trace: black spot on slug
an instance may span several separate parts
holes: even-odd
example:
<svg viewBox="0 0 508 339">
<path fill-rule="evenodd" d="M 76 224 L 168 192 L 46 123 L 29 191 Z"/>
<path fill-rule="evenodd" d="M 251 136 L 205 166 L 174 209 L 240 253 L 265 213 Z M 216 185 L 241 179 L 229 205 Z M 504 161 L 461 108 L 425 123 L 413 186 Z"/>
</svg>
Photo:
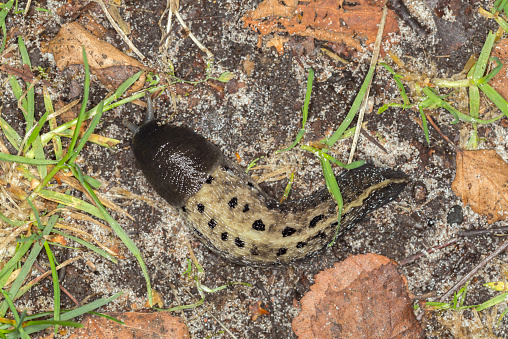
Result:
<svg viewBox="0 0 508 339">
<path fill-rule="evenodd" d="M 236 207 L 238 203 L 238 199 L 235 197 L 233 197 L 228 203 L 229 207 L 232 209 Z"/>
<path fill-rule="evenodd" d="M 324 219 L 326 217 L 323 215 L 319 215 L 317 216 L 316 216 L 310 221 L 309 228 L 314 228 L 320 220 Z"/>
<path fill-rule="evenodd" d="M 241 248 L 245 246 L 245 242 L 243 241 L 238 237 L 236 238 L 235 239 L 235 245 Z"/>
<path fill-rule="evenodd" d="M 243 213 L 244 211 L 244 213 L 249 211 L 250 207 L 249 209 L 249 204 L 245 204 L 247 205 L 244 205 L 244 207 L 242 211 Z"/>
<path fill-rule="evenodd" d="M 247 185 L 252 188 L 255 186 L 250 182 L 248 182 Z"/>
<path fill-rule="evenodd" d="M 208 223 L 208 226 L 213 230 L 216 225 L 217 225 L 217 221 L 215 219 L 211 219 Z"/>
<path fill-rule="evenodd" d="M 306 242 L 298 242 L 296 246 L 296 248 L 303 248 L 306 244 Z"/>
<path fill-rule="evenodd" d="M 227 166 L 222 165 L 221 168 L 222 170 L 226 172 L 230 171 L 230 168 Z"/>
<path fill-rule="evenodd" d="M 277 256 L 280 256 L 286 254 L 287 250 L 286 248 L 280 248 L 277 253 Z"/>
<path fill-rule="evenodd" d="M 250 253 L 253 255 L 257 255 L 255 256 L 259 255 L 259 250 L 255 247 L 253 247 L 250 251 Z"/>
<path fill-rule="evenodd" d="M 228 234 L 227 232 L 223 232 L 221 235 L 221 240 L 226 241 L 228 240 Z"/>
<path fill-rule="evenodd" d="M 336 228 L 338 226 L 338 222 L 333 222 L 335 223 L 330 224 L 331 229 L 332 228 Z"/>
<path fill-rule="evenodd" d="M 209 176 L 206 180 L 205 182 L 208 184 L 211 184 L 214 179 L 212 176 Z"/>
<path fill-rule="evenodd" d="M 185 212 L 186 212 L 186 207 L 184 206 L 182 206 L 182 211 Z"/>
<path fill-rule="evenodd" d="M 199 203 L 198 205 L 197 203 L 197 209 L 200 213 L 204 213 L 205 207 L 203 204 Z"/>
<path fill-rule="evenodd" d="M 321 239 L 325 239 L 326 237 L 326 233 L 322 231 L 318 233 L 318 235 Z"/>
<path fill-rule="evenodd" d="M 265 224 L 261 221 L 263 220 L 259 219 L 253 222 L 252 227 L 254 230 L 261 231 L 265 231 Z"/>
<path fill-rule="evenodd" d="M 284 228 L 282 232 L 282 236 L 285 237 L 290 236 L 296 232 L 296 229 L 289 227 L 285 227 L 287 228 Z"/>
</svg>

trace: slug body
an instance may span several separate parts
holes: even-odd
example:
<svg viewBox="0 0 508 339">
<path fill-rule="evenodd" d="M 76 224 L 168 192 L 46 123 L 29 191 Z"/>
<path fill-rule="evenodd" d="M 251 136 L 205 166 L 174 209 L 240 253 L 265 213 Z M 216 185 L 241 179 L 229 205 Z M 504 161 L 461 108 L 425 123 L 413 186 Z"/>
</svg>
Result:
<svg viewBox="0 0 508 339">
<path fill-rule="evenodd" d="M 281 203 L 269 196 L 238 166 L 226 158 L 217 147 L 189 128 L 169 125 L 159 125 L 151 118 L 135 130 L 132 141 L 132 149 L 138 164 L 151 186 L 167 201 L 178 210 L 197 238 L 213 251 L 226 258 L 237 263 L 256 266 L 277 263 L 285 263 L 308 256 L 326 247 L 333 239 L 337 226 L 337 205 L 325 188 L 303 199 Z M 343 199 L 343 208 L 341 224 L 341 233 L 350 228 L 367 214 L 395 199 L 409 181 L 407 175 L 402 172 L 389 169 L 378 168 L 372 165 L 365 165 L 356 169 L 343 172 L 336 177 Z M 149 117 L 154 115 L 149 101 Z"/>
</svg>

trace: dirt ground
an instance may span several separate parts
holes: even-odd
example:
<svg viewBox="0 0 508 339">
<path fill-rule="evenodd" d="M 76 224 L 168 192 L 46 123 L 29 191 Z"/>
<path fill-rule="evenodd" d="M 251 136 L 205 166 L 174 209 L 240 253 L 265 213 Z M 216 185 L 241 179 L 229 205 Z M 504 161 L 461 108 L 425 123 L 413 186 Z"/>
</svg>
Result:
<svg viewBox="0 0 508 339">
<path fill-rule="evenodd" d="M 295 338 L 290 321 L 299 313 L 298 302 L 310 288 L 317 273 L 352 255 L 375 252 L 397 261 L 453 238 L 458 231 L 507 225 L 504 221 L 491 225 L 467 206 L 463 207 L 464 221 L 449 224 L 447 217 L 454 206 L 463 204 L 450 188 L 455 174 L 455 150 L 431 127 L 429 146 L 421 129 L 413 118 L 420 116 L 416 111 L 391 109 L 380 115 L 374 113 L 382 104 L 399 99 L 393 77 L 379 66 L 373 81 L 374 110 L 366 115 L 366 131 L 386 149 L 386 153 L 362 135 L 354 160 L 363 159 L 378 166 L 398 168 L 407 173 L 413 180 L 396 201 L 374 212 L 320 255 L 285 266 L 262 268 L 240 266 L 221 259 L 192 237 L 175 210 L 154 193 L 136 166 L 130 147 L 130 133 L 122 124 L 122 119 L 140 122 L 144 114 L 144 108 L 129 104 L 105 113 L 96 133 L 123 140 L 114 150 L 88 143 L 82 157 L 83 172 L 104 182 L 101 191 L 113 198 L 112 189 L 119 187 L 153 200 L 155 208 L 142 201 L 114 200 L 134 217 L 133 221 L 121 215 L 113 214 L 141 250 L 155 290 L 163 297 L 164 308 L 196 302 L 199 298 L 194 282 L 182 276 L 189 258 L 188 241 L 206 274 L 202 283 L 211 288 L 231 282 L 248 282 L 252 287 L 236 285 L 206 296 L 203 305 L 175 314 L 182 316 L 193 338 L 229 338 L 229 334 L 216 334 L 223 330 L 217 319 L 239 338 Z M 317 140 L 335 130 L 345 116 L 367 72 L 371 53 L 353 51 L 337 43 L 349 63 L 345 65 L 322 54 L 320 48 L 333 46 L 326 42 L 300 37 L 291 37 L 282 55 L 270 47 L 257 47 L 258 34 L 245 26 L 241 18 L 261 1 L 228 0 L 206 1 L 181 0 L 180 13 L 198 39 L 214 54 L 213 75 L 218 76 L 225 71 L 234 72 L 235 78 L 228 83 L 201 83 L 194 87 L 180 85 L 164 92 L 155 102 L 158 119 L 166 120 L 176 112 L 171 123 L 187 125 L 220 147 L 228 157 L 239 160 L 243 167 L 262 155 L 259 165 L 286 166 L 296 172 L 290 198 L 295 199 L 320 189 L 324 184 L 318 159 L 314 155 L 296 148 L 292 152 L 274 155 L 276 151 L 291 144 L 301 126 L 301 110 L 305 93 L 308 68 L 316 72 L 304 143 Z M 417 14 L 432 32 L 425 38 L 420 38 L 401 21 L 390 49 L 413 68 L 429 77 L 448 76 L 460 72 L 472 53 L 479 53 L 489 29 L 496 28 L 477 13 L 477 7 L 489 7 L 487 3 L 470 1 L 469 27 L 463 28 L 463 43 L 453 49 L 443 41 L 441 26 L 420 13 L 430 13 L 429 4 L 414 1 L 413 8 L 427 8 Z M 106 297 L 118 291 L 126 292 L 100 311 L 135 311 L 145 308 L 146 286 L 137 261 L 119 245 L 126 258 L 115 264 L 91 254 L 69 266 L 63 284 L 79 300 L 94 293 Z M 398 268 L 407 278 L 409 290 L 415 297 L 435 292 L 435 300 L 500 244 L 500 236 L 460 238 L 457 243 Z M 63 24 L 75 18 L 33 10 L 41 6 L 55 13 L 63 1 L 33 1 L 28 16 L 9 16 L 6 28 L 19 27 L 15 34 L 24 37 L 34 67 L 42 67 L 48 74 L 53 99 L 71 102 L 82 94 L 83 73 L 58 70 L 50 54 L 41 52 L 41 44 L 53 38 Z M 164 1 L 125 1 L 120 12 L 131 26 L 133 43 L 147 58 L 143 64 L 161 73 L 168 68 L 158 53 L 161 32 L 157 23 L 165 7 Z M 188 80 L 204 78 L 205 56 L 177 23 L 171 32 L 170 57 L 178 77 Z M 504 252 L 477 274 L 470 285 L 465 304 L 479 304 L 497 294 L 481 286 L 484 282 L 503 280 L 502 265 L 506 259 Z M 508 131 L 499 121 L 479 129 L 480 148 L 494 149 L 507 162 Z M 18 306 L 37 312 L 52 309 L 52 283 L 46 279 L 20 299 Z M 427 338 L 454 338 L 453 334 L 441 320 L 454 314 L 427 313 L 422 322 Z M 2 117 L 22 134 L 22 116 L 8 90 L 1 95 Z M 458 144 L 462 124 L 451 125 L 452 116 L 438 109 L 433 116 L 442 133 Z M 128 50 L 99 10 L 95 19 L 108 29 L 104 39 L 124 51 Z M 280 197 L 287 183 L 287 179 L 261 184 L 269 194 Z M 93 80 L 89 108 L 99 102 L 109 91 Z M 346 139 L 332 150 L 338 159 L 347 159 L 352 139 Z M 250 307 L 258 302 L 271 313 L 252 320 Z M 504 319 L 493 331 L 498 337 L 508 337 L 508 328 Z M 58 262 L 81 252 L 54 249 Z M 114 238 L 92 225 L 87 225 L 93 233 L 107 242 Z M 36 112 L 45 112 L 40 91 L 36 96 Z M 463 327 L 474 321 L 473 312 L 464 312 Z M 253 61 L 253 71 L 247 75 L 245 60 Z M 67 297 L 62 297 L 63 308 L 74 306 Z M 2 71 L 0 78 L 2 84 L 8 76 Z M 174 106 L 170 93 L 178 93 Z M 1 61 L 15 63 L 16 58 Z"/>
</svg>

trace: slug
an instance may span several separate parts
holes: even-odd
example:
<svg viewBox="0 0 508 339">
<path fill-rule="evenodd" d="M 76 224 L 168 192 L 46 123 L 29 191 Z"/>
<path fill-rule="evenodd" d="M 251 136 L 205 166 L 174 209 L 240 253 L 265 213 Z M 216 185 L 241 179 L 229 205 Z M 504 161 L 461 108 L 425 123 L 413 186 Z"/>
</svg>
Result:
<svg viewBox="0 0 508 339">
<path fill-rule="evenodd" d="M 178 211 L 197 238 L 211 250 L 223 257 L 239 264 L 259 266 L 277 263 L 286 263 L 309 256 L 325 248 L 334 238 L 337 226 L 337 205 L 326 188 L 302 199 L 281 203 L 268 195 L 238 166 L 227 158 L 218 147 L 188 127 L 169 125 L 160 125 L 155 121 L 152 103 L 148 98 L 147 116 L 141 127 L 124 121 L 133 133 L 132 150 L 139 167 L 154 190 Z M 343 206 L 341 232 L 348 230 L 368 213 L 388 203 L 396 198 L 410 180 L 404 172 L 367 165 L 343 172 L 336 177 L 343 199 Z"/>
</svg>

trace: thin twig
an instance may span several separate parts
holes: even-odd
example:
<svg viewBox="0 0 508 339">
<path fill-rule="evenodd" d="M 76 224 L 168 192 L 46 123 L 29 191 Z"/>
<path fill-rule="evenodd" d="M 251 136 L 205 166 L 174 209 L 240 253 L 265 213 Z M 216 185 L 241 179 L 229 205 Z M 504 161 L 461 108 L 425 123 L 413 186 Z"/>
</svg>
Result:
<svg viewBox="0 0 508 339">
<path fill-rule="evenodd" d="M 508 240 L 505 240 L 498 248 L 483 260 L 465 276 L 461 279 L 451 288 L 440 298 L 440 302 L 444 302 L 457 290 L 468 281 L 482 268 L 490 261 L 506 249 L 508 248 Z"/>
<path fill-rule="evenodd" d="M 443 134 L 437 125 L 436 125 L 431 116 L 430 116 L 426 114 L 425 115 L 427 119 L 430 123 L 443 138 L 455 149 L 458 150 L 457 146 L 445 135 Z"/>
<path fill-rule="evenodd" d="M 190 30 L 183 20 L 178 11 L 175 11 L 174 13 L 180 24 L 184 29 L 188 32 L 189 36 L 198 47 L 200 49 L 204 52 L 206 53 L 208 61 L 212 61 L 214 56 L 213 55 L 203 44 L 201 44 Z"/>
<path fill-rule="evenodd" d="M 126 35 L 117 24 L 107 9 L 103 1 L 101 0 L 94 0 L 98 2 L 109 21 L 110 23 L 119 35 L 121 36 L 124 41 L 131 49 L 141 60 L 145 60 L 145 57 L 134 45 Z"/>
<path fill-rule="evenodd" d="M 386 154 L 388 154 L 388 152 L 384 146 L 382 145 L 364 129 L 362 127 L 361 132 L 364 137 L 365 137 L 372 143 L 380 149 Z"/>
<path fill-rule="evenodd" d="M 425 255 L 429 254 L 453 244 L 457 241 L 457 238 L 453 238 L 445 243 L 440 245 L 435 246 L 416 254 L 408 257 L 400 261 L 399 264 L 401 266 L 409 264 Z"/>
<path fill-rule="evenodd" d="M 24 288 L 30 288 L 37 283 L 51 274 L 51 270 L 49 270 L 44 273 L 38 277 L 34 279 L 25 285 Z M 86 254 L 80 256 L 69 259 L 64 262 L 58 266 L 56 268 L 57 271 L 62 268 L 78 260 L 83 258 Z"/>
<path fill-rule="evenodd" d="M 504 234 L 508 233 L 508 226 L 504 227 L 486 229 L 479 229 L 462 231 L 458 233 L 458 236 L 463 237 L 469 237 L 482 235 L 487 234 Z"/>
<path fill-rule="evenodd" d="M 364 116 L 369 96 L 372 80 L 372 76 L 363 99 L 358 117 L 358 119 L 354 137 L 348 161 L 348 164 L 352 162 L 355 153 L 358 140 L 361 129 Z M 378 58 L 382 40 L 382 35 L 386 21 L 387 9 L 385 4 L 383 11 L 377 34 L 370 66 L 372 69 L 377 63 Z"/>
<path fill-rule="evenodd" d="M 76 299 L 73 296 L 68 290 L 59 283 L 59 287 L 74 303 L 79 307 L 81 306 L 80 302 Z M 36 262 L 34 262 L 34 266 L 42 273 L 43 273 L 47 272 Z M 47 278 L 49 279 L 49 275 Z M 49 272 L 51 272 L 50 270 Z"/>
</svg>

